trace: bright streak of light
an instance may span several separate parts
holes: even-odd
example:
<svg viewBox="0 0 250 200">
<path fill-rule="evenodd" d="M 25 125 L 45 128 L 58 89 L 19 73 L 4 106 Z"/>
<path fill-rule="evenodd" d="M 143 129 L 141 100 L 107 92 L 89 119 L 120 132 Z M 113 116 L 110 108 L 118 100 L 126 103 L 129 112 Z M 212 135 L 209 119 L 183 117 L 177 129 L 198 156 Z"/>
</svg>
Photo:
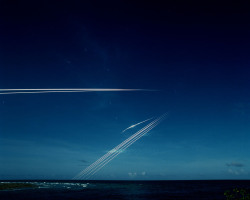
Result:
<svg viewBox="0 0 250 200">
<path fill-rule="evenodd" d="M 123 133 L 129 129 L 133 128 L 139 125 L 140 124 L 144 123 L 152 119 L 154 119 L 152 118 L 154 117 L 150 118 L 141 122 L 135 124 L 130 126 L 130 127 L 127 128 L 122 131 L 122 133 Z"/>
<path fill-rule="evenodd" d="M 67 93 L 80 92 L 90 92 L 88 91 L 83 91 L 85 90 L 76 91 L 78 90 L 74 91 L 58 91 L 54 90 L 56 91 L 33 91 L 27 92 L 29 91 L 24 92 L 26 91 L 21 92 L 17 91 L 17 92 L 12 91 L 14 92 L 4 92 L 0 93 L 1 94 L 29 94 L 44 93 L 65 93 L 69 92 Z"/>
<path fill-rule="evenodd" d="M 120 149 L 120 148 L 135 137 L 143 131 L 154 123 L 155 122 L 151 122 L 151 123 L 145 126 L 145 127 L 138 131 L 127 139 L 120 144 L 118 145 L 110 151 L 96 161 L 84 170 L 78 174 L 78 175 L 74 177 L 74 179 L 79 176 L 83 176 L 83 174 L 87 173 L 94 167 L 104 160 L 113 153 L 110 152 L 113 152 Z"/>
<path fill-rule="evenodd" d="M 101 162 L 109 156 L 110 156 L 111 152 L 118 150 L 125 144 L 131 140 L 143 131 L 154 123 L 155 122 L 152 122 L 140 130 L 138 131 L 127 139 L 120 144 L 118 145 L 110 151 L 100 158 L 95 162 L 91 165 L 81 172 L 78 174 L 81 176 L 86 173 L 88 173 L 88 171 L 92 170 L 92 168 L 99 164 Z"/>
<path fill-rule="evenodd" d="M 102 92 L 107 91 L 105 92 L 114 91 L 155 91 L 157 90 L 145 89 L 129 89 L 113 88 L 53 88 L 55 89 L 51 88 L 43 89 L 45 88 L 39 89 L 34 89 L 29 88 L 25 89 L 0 89 L 0 92 L 11 92 L 15 91 L 16 92 L 25 91 L 29 92 L 27 91 L 87 91 L 98 92 Z"/>
<path fill-rule="evenodd" d="M 138 140 L 147 133 L 160 123 L 163 119 L 164 121 L 165 116 L 162 116 L 158 118 L 156 122 L 145 131 L 141 134 L 139 135 L 131 141 L 127 143 L 123 148 L 122 146 L 122 151 L 124 151 L 135 142 Z M 86 179 L 93 175 L 97 172 L 102 168 L 116 157 L 122 152 L 120 151 L 116 153 L 115 153 L 112 155 L 98 166 L 95 170 L 91 170 L 93 171 L 89 173 L 85 176 L 85 180 Z"/>
<path fill-rule="evenodd" d="M 97 168 L 91 172 L 92 173 L 86 175 L 85 178 L 86 179 L 98 172 L 98 171 L 111 161 L 121 153 L 122 152 L 118 152 L 116 153 L 115 153 L 112 155 L 106 160 L 99 165 L 98 168 Z M 141 134 L 136 138 L 132 141 L 127 143 L 123 148 L 122 150 L 124 151 L 135 142 L 143 136 L 157 125 L 158 125 L 158 123 L 154 125 L 152 125 L 152 126 L 148 128 L 148 130 Z"/>
<path fill-rule="evenodd" d="M 100 163 L 94 167 L 86 173 L 81 176 L 84 178 L 86 178 L 92 175 L 98 171 L 105 165 L 118 155 L 123 151 L 125 151 L 127 146 L 127 144 L 134 143 L 133 141 L 136 141 L 138 137 L 138 136 L 143 135 L 145 134 L 143 133 L 141 133 L 135 137 L 131 140 L 125 143 L 119 150 L 120 151 L 115 150 L 117 151 L 107 156 L 107 158 L 106 158 Z M 147 128 L 150 130 L 152 129 Z M 147 131 L 146 129 L 144 132 Z M 153 126 L 152 124 L 151 126 Z"/>
<path fill-rule="evenodd" d="M 98 166 L 90 172 L 84 175 L 85 179 L 86 179 L 93 175 L 103 167 L 116 157 L 122 152 L 120 151 L 121 152 L 115 153 L 108 158 Z M 159 123 L 155 124 L 148 128 L 148 130 L 147 130 L 143 133 L 139 135 L 131 141 L 127 143 L 123 148 L 122 146 L 122 151 L 124 151 L 135 142 L 143 136 L 153 128 L 160 123 L 158 122 Z"/>
<path fill-rule="evenodd" d="M 60 88 L 54 89 L 48 88 L 50 89 L 0 89 L 0 95 L 9 94 L 29 94 L 48 93 L 55 93 L 62 92 L 60 93 L 71 92 L 115 92 L 134 91 L 155 91 L 157 90 L 141 89 L 129 89 L 111 88 Z"/>
<path fill-rule="evenodd" d="M 161 116 L 153 121 L 131 136 L 113 149 L 107 153 L 91 165 L 74 177 L 73 179 L 78 179 L 82 177 L 86 179 L 93 175 L 97 172 L 112 160 L 122 152 L 124 151 L 135 142 L 147 133 L 161 122 L 166 117 L 167 113 L 166 113 Z M 147 122 L 149 120 L 148 118 Z"/>
</svg>

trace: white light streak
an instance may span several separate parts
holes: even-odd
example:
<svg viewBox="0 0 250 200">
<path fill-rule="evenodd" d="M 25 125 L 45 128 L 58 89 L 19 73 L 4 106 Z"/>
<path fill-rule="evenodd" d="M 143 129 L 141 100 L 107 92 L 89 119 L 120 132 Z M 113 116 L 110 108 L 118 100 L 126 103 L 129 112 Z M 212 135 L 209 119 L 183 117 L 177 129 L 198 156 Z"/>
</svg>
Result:
<svg viewBox="0 0 250 200">
<path fill-rule="evenodd" d="M 77 175 L 77 176 L 81 176 L 91 170 L 97 165 L 100 165 L 98 164 L 104 161 L 102 160 L 104 160 L 112 154 L 112 152 L 114 152 L 118 150 L 124 145 L 128 142 L 130 141 L 139 134 L 147 128 L 152 124 L 154 123 L 152 122 L 146 126 L 131 136 L 120 144 L 118 145 L 110 151 L 96 161 L 84 170 Z"/>
<path fill-rule="evenodd" d="M 135 124 L 130 126 L 130 127 L 127 128 L 122 131 L 122 133 L 123 133 L 129 129 L 133 128 L 139 125 L 140 124 L 145 123 L 145 122 L 150 120 L 154 118 L 153 117 L 151 118 L 150 118 L 141 122 Z"/>
<path fill-rule="evenodd" d="M 138 140 L 156 126 L 163 120 L 164 120 L 167 114 L 166 112 L 165 114 L 164 114 L 153 121 L 131 136 L 120 144 L 118 145 L 107 153 L 92 164 L 73 178 L 74 179 L 79 179 L 81 178 L 86 179 L 93 175 L 97 172 L 121 153 L 122 152 L 123 152 L 130 146 L 135 142 Z M 148 118 L 147 122 L 149 120 Z"/>
<path fill-rule="evenodd" d="M 128 142 L 121 148 L 122 150 L 123 151 L 124 151 L 135 142 L 151 130 L 161 122 L 163 116 L 160 117 L 154 121 L 152 125 L 151 125 L 144 131 L 140 134 L 138 135 L 132 140 Z M 103 162 L 102 162 L 100 166 L 94 170 L 92 170 L 92 173 L 87 175 L 86 177 L 85 175 L 85 179 L 86 179 L 93 175 L 103 167 L 111 161 L 121 153 L 122 152 L 119 152 L 112 154 L 110 157 Z"/>
<path fill-rule="evenodd" d="M 59 90 L 61 91 L 26 91 L 20 92 L 22 91 L 18 92 L 20 91 L 14 92 L 16 91 L 10 92 L 4 92 L 0 93 L 1 94 L 31 94 L 46 93 L 67 93 L 82 92 L 90 92 L 88 91 L 80 91 L 82 90 L 78 91 L 63 91 Z"/>
<path fill-rule="evenodd" d="M 86 179 L 98 172 L 98 171 L 111 161 L 121 153 L 122 152 L 117 152 L 113 154 L 107 159 L 99 165 L 96 169 L 92 170 L 92 172 L 91 173 L 86 175 L 85 178 Z M 157 125 L 160 123 L 156 123 L 158 124 L 155 124 L 148 128 L 145 132 L 141 134 L 137 137 L 133 139 L 133 140 L 127 143 L 122 149 L 122 151 L 124 151 L 135 142 L 147 133 Z"/>
<path fill-rule="evenodd" d="M 95 92 L 116 92 L 133 91 L 155 91 L 157 90 L 143 89 L 130 89 L 112 88 L 51 88 L 43 89 L 45 88 L 39 89 L 34 89 L 28 88 L 26 89 L 0 89 L 0 94 L 28 94 L 41 93 L 45 93 L 52 92 L 50 93 L 56 92 L 60 92 L 58 91 L 65 92 L 71 92 L 75 91 L 78 92 L 82 91 Z"/>
<path fill-rule="evenodd" d="M 151 122 L 151 123 L 140 130 L 134 134 L 117 146 L 103 156 L 87 168 L 78 175 L 79 176 L 81 177 L 87 175 L 93 171 L 93 169 L 98 168 L 96 167 L 99 167 L 97 166 L 103 164 L 101 163 L 106 161 L 105 160 L 109 159 L 110 156 L 114 154 L 121 149 L 123 149 L 121 148 L 140 134 L 147 128 L 152 125 L 150 124 L 154 122 Z"/>
</svg>

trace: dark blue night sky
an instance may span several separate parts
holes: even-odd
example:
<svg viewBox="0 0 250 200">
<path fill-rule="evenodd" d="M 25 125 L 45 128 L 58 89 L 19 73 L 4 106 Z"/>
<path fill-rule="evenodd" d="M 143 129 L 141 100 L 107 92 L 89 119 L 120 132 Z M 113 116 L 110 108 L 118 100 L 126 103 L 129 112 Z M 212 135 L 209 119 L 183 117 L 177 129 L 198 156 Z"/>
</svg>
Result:
<svg viewBox="0 0 250 200">
<path fill-rule="evenodd" d="M 156 117 L 168 112 L 166 119 L 95 174 L 91 179 L 160 180 L 185 179 L 250 179 L 250 173 L 250 66 L 250 8 L 245 2 L 221 4 L 217 3 L 200 3 L 169 1 L 164 4 L 159 1 L 43 1 L 12 1 L 2 0 L 0 4 L 0 89 L 81 88 L 96 88 L 147 89 L 142 91 L 94 92 L 72 93 L 7 94 L 0 94 L 0 179 L 70 179 L 147 124 L 141 124 L 122 133 L 127 127 L 152 117 Z"/>
</svg>

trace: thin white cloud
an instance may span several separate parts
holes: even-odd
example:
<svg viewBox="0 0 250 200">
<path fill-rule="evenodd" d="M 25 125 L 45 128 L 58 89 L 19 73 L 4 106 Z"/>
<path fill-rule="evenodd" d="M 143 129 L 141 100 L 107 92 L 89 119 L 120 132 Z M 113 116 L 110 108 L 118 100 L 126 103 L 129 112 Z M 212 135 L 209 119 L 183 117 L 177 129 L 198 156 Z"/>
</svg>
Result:
<svg viewBox="0 0 250 200">
<path fill-rule="evenodd" d="M 129 177 L 133 178 L 137 176 L 137 173 L 135 172 L 130 172 L 128 173 Z"/>
<path fill-rule="evenodd" d="M 236 162 L 233 162 L 225 164 L 229 167 L 244 167 L 244 164 L 242 163 Z"/>
<path fill-rule="evenodd" d="M 229 168 L 228 171 L 228 173 L 235 175 L 238 175 L 247 174 L 245 170 L 243 169 L 235 169 Z"/>
<path fill-rule="evenodd" d="M 140 175 L 145 176 L 146 174 L 146 172 L 144 171 L 140 173 L 142 174 Z"/>
</svg>

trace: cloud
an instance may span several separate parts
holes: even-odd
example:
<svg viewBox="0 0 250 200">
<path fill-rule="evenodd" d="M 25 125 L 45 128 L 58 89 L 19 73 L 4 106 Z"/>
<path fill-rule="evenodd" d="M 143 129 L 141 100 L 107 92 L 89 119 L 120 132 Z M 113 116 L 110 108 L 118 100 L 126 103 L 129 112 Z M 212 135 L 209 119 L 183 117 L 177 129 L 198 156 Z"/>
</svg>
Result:
<svg viewBox="0 0 250 200">
<path fill-rule="evenodd" d="M 82 160 L 78 160 L 82 163 L 77 166 L 81 166 L 84 167 L 89 166 L 88 161 L 87 161 L 83 159 L 80 159 Z"/>
<path fill-rule="evenodd" d="M 237 175 L 246 174 L 245 170 L 243 169 L 237 170 L 233 169 L 229 168 L 231 169 L 228 169 L 228 171 L 230 174 Z"/>
<path fill-rule="evenodd" d="M 128 174 L 130 178 L 133 178 L 142 176 L 146 176 L 146 172 L 144 171 L 140 172 L 136 173 L 138 172 L 129 172 Z"/>
<path fill-rule="evenodd" d="M 236 162 L 233 162 L 225 164 L 229 167 L 228 169 L 228 173 L 235 175 L 238 175 L 247 174 L 247 173 L 243 167 L 246 166 L 242 163 Z"/>
<path fill-rule="evenodd" d="M 244 165 L 244 164 L 236 162 L 233 162 L 225 164 L 229 167 L 243 167 Z"/>
<path fill-rule="evenodd" d="M 137 173 L 135 172 L 129 172 L 128 175 L 132 178 L 136 177 L 137 175 Z"/>
</svg>

